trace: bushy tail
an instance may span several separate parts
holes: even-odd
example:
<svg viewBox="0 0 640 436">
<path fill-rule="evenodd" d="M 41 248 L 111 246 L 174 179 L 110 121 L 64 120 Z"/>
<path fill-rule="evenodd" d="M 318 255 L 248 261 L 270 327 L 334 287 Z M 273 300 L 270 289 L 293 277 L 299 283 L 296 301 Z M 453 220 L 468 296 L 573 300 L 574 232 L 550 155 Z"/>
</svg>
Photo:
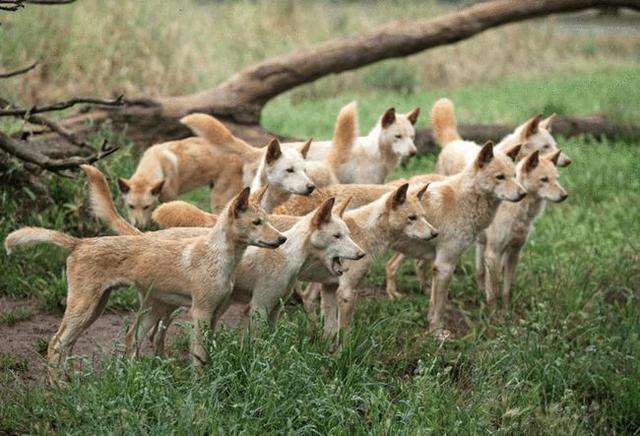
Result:
<svg viewBox="0 0 640 436">
<path fill-rule="evenodd" d="M 355 101 L 348 104 L 341 109 L 338 115 L 334 131 L 332 147 L 327 155 L 326 160 L 333 171 L 335 171 L 349 159 L 352 148 L 356 141 L 359 134 L 357 107 L 357 103 Z"/>
<path fill-rule="evenodd" d="M 92 165 L 81 165 L 82 170 L 86 173 L 88 179 L 90 190 L 90 200 L 93 214 L 98 218 L 104 220 L 119 235 L 140 235 L 144 233 L 125 220 L 118 212 L 115 206 L 105 175 Z"/>
<path fill-rule="evenodd" d="M 205 139 L 213 145 L 221 148 L 226 152 L 240 155 L 244 160 L 249 161 L 255 160 L 261 156 L 262 152 L 259 148 L 254 147 L 242 140 L 234 136 L 226 126 L 214 117 L 203 113 L 193 113 L 181 118 L 180 122 L 188 127 L 198 136 Z"/>
<path fill-rule="evenodd" d="M 460 140 L 461 138 L 457 130 L 456 122 L 454 112 L 454 106 L 452 101 L 446 98 L 441 98 L 434 103 L 431 112 L 431 121 L 434 132 L 439 145 L 444 146 L 449 143 L 456 140 Z"/>
<path fill-rule="evenodd" d="M 153 221 L 163 228 L 176 227 L 213 227 L 217 221 L 217 215 L 205 212 L 193 205 L 183 201 L 172 201 L 164 203 L 154 210 L 152 217 Z"/>
<path fill-rule="evenodd" d="M 44 243 L 48 243 L 57 245 L 71 252 L 80 240 L 76 238 L 61 232 L 42 228 L 30 227 L 25 227 L 10 233 L 5 240 L 5 249 L 7 254 L 11 254 L 14 249 L 19 246 L 32 246 Z"/>
</svg>

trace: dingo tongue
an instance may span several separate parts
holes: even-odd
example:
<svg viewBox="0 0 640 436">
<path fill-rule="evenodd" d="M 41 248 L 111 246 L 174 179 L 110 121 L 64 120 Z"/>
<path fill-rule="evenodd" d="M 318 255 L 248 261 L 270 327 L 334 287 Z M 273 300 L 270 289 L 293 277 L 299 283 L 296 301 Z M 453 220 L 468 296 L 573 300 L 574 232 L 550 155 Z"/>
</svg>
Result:
<svg viewBox="0 0 640 436">
<path fill-rule="evenodd" d="M 334 257 L 332 260 L 332 269 L 335 274 L 339 276 L 343 274 L 346 270 L 347 269 L 344 269 L 342 265 L 341 260 L 339 257 Z"/>
</svg>

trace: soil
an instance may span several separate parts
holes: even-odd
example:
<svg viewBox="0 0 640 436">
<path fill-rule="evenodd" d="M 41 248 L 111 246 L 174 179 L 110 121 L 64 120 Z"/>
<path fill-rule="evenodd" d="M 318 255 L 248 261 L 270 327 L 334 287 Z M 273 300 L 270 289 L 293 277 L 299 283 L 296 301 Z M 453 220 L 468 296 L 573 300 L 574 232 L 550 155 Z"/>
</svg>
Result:
<svg viewBox="0 0 640 436">
<path fill-rule="evenodd" d="M 62 313 L 51 313 L 38 311 L 38 301 L 27 299 L 12 299 L 0 296 L 0 312 L 23 307 L 33 314 L 29 317 L 12 325 L 0 322 L 0 386 L 20 382 L 32 383 L 46 380 L 46 349 L 50 339 L 56 331 L 62 319 Z M 136 312 L 121 312 L 105 311 L 78 340 L 73 349 L 73 356 L 81 356 L 84 361 L 89 360 L 94 368 L 99 368 L 102 361 L 114 352 L 120 354 L 124 353 L 124 337 L 127 326 L 132 325 L 135 320 Z M 460 337 L 468 333 L 468 326 L 461 311 L 450 308 L 447 312 L 447 324 L 455 336 Z M 167 336 L 168 353 L 172 353 L 172 338 L 179 334 L 184 324 L 189 322 L 188 314 L 184 310 L 170 326 Z M 223 316 L 221 321 L 228 326 L 238 325 L 244 316 L 244 305 L 232 305 Z M 375 288 L 361 289 L 360 295 L 364 298 L 386 298 L 383 289 Z M 147 354 L 151 352 L 146 340 L 141 352 Z"/>
</svg>

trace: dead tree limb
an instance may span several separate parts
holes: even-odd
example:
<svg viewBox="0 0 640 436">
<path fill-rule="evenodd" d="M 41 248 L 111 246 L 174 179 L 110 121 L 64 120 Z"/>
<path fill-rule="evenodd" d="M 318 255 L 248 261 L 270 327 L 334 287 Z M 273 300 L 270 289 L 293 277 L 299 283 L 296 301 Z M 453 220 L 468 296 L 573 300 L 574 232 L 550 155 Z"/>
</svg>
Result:
<svg viewBox="0 0 640 436">
<path fill-rule="evenodd" d="M 63 101 L 41 106 L 33 106 L 29 108 L 20 108 L 12 107 L 8 109 L 0 109 L 0 117 L 4 117 L 8 116 L 15 117 L 19 117 L 38 114 L 47 112 L 60 111 L 67 109 L 79 104 L 88 104 L 98 106 L 121 106 L 126 103 L 123 94 L 114 99 L 103 99 L 88 97 L 74 97 L 68 100 Z"/>
<path fill-rule="evenodd" d="M 112 147 L 108 146 L 107 141 L 103 142 L 98 152 L 85 157 L 75 156 L 63 159 L 59 159 L 51 158 L 37 151 L 31 150 L 27 142 L 17 140 L 6 135 L 0 131 L 0 149 L 13 156 L 25 162 L 34 164 L 44 169 L 55 172 L 74 168 L 83 164 L 91 164 L 109 155 L 117 150 L 117 146 Z"/>
<path fill-rule="evenodd" d="M 597 138 L 601 137 L 636 139 L 640 139 L 640 126 L 615 122 L 601 116 L 596 115 L 587 117 L 557 116 L 553 124 L 553 135 L 562 136 L 568 138 L 583 135 L 588 135 Z M 458 126 L 458 130 L 463 138 L 480 143 L 490 139 L 497 143 L 516 128 L 516 125 L 493 125 L 463 124 Z M 417 130 L 416 143 L 420 154 L 430 153 L 437 149 L 437 144 L 432 129 L 425 128 Z"/>
<path fill-rule="evenodd" d="M 384 25 L 366 34 L 327 41 L 287 55 L 276 57 L 246 68 L 215 87 L 198 93 L 182 96 L 139 99 L 124 107 L 113 109 L 100 109 L 66 119 L 63 125 L 71 131 L 86 132 L 87 120 L 96 123 L 109 119 L 118 130 L 126 125 L 128 138 L 142 145 L 189 135 L 189 131 L 178 123 L 179 118 L 191 112 L 205 112 L 239 125 L 258 126 L 262 109 L 269 100 L 282 93 L 327 75 L 351 70 L 386 59 L 406 56 L 431 48 L 464 40 L 484 31 L 501 25 L 548 15 L 611 6 L 640 10 L 640 0 L 531 0 L 525 1 L 494 0 L 476 4 L 434 19 L 417 21 L 403 20 Z"/>
<path fill-rule="evenodd" d="M 0 0 L 0 11 L 3 11 L 14 12 L 24 7 L 25 0 Z"/>
<path fill-rule="evenodd" d="M 38 63 L 38 61 L 34 61 L 33 63 L 29 64 L 29 65 L 13 71 L 6 72 L 4 73 L 0 72 L 0 79 L 3 79 L 12 77 L 24 74 L 36 67 Z"/>
</svg>

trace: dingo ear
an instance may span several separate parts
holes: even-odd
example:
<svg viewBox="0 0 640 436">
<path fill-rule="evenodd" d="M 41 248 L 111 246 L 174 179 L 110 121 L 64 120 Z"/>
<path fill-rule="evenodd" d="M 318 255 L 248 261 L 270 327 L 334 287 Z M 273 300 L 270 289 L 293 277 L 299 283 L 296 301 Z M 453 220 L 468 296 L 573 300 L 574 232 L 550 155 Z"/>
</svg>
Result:
<svg viewBox="0 0 640 436">
<path fill-rule="evenodd" d="M 520 152 L 522 145 L 523 144 L 519 144 L 513 147 L 505 153 L 513 162 L 516 162 L 518 156 Z"/>
<path fill-rule="evenodd" d="M 414 125 L 416 124 L 420 113 L 420 109 L 421 108 L 417 107 L 412 110 L 406 115 L 411 124 Z"/>
<path fill-rule="evenodd" d="M 561 154 L 561 150 L 557 150 L 557 151 L 551 154 L 548 158 L 554 165 L 554 166 L 558 166 L 559 158 Z"/>
<path fill-rule="evenodd" d="M 231 204 L 229 208 L 229 214 L 236 218 L 243 212 L 247 210 L 249 206 L 250 188 L 246 186 L 238 195 L 231 200 Z"/>
<path fill-rule="evenodd" d="M 490 163 L 494 156 L 493 153 L 493 141 L 487 141 L 482 147 L 477 156 L 475 161 L 476 167 L 480 169 Z"/>
<path fill-rule="evenodd" d="M 312 225 L 316 228 L 320 228 L 324 224 L 330 223 L 332 213 L 332 209 L 335 202 L 335 198 L 331 197 L 324 202 L 316 211 L 312 219 Z"/>
<path fill-rule="evenodd" d="M 260 204 L 269 186 L 267 183 L 265 186 L 261 188 L 256 192 L 252 194 L 250 200 L 256 204 Z"/>
<path fill-rule="evenodd" d="M 552 124 L 555 119 L 556 115 L 554 112 L 553 114 L 543 120 L 539 122 L 539 127 L 543 128 L 548 131 L 551 131 Z"/>
<path fill-rule="evenodd" d="M 342 218 L 344 213 L 348 206 L 351 201 L 352 198 L 350 196 L 340 202 L 336 207 L 336 211 L 338 216 Z"/>
<path fill-rule="evenodd" d="M 427 190 L 430 184 L 431 183 L 426 183 L 424 187 L 419 190 L 416 195 L 419 201 L 423 201 L 423 197 Z"/>
<path fill-rule="evenodd" d="M 122 178 L 118 178 L 117 181 L 118 186 L 121 193 L 126 194 L 130 191 L 130 182 L 126 179 Z"/>
<path fill-rule="evenodd" d="M 382 128 L 387 128 L 392 124 L 395 122 L 396 116 L 395 107 L 390 107 L 392 108 L 387 109 L 382 116 L 381 120 L 381 124 Z"/>
<path fill-rule="evenodd" d="M 277 160 L 282 154 L 282 153 L 278 139 L 274 138 L 268 143 L 267 150 L 265 157 L 267 164 L 271 164 Z"/>
<path fill-rule="evenodd" d="M 161 181 L 157 183 L 152 187 L 150 191 L 153 196 L 158 196 L 161 192 L 164 185 L 165 180 L 161 180 Z"/>
<path fill-rule="evenodd" d="M 410 184 L 406 183 L 395 190 L 389 197 L 388 204 L 391 209 L 395 209 L 405 203 L 408 189 Z"/>
<path fill-rule="evenodd" d="M 524 164 L 524 168 L 526 172 L 529 172 L 533 170 L 538 166 L 539 162 L 539 151 L 537 150 L 528 156 L 527 156 L 526 160 Z"/>
<path fill-rule="evenodd" d="M 523 126 L 520 139 L 523 141 L 525 141 L 531 136 L 538 132 L 539 124 L 541 120 L 541 116 L 542 115 L 538 114 L 526 122 Z"/>
<path fill-rule="evenodd" d="M 312 142 L 312 138 L 309 138 L 304 144 L 299 151 L 302 155 L 304 159 L 306 159 Z"/>
</svg>

